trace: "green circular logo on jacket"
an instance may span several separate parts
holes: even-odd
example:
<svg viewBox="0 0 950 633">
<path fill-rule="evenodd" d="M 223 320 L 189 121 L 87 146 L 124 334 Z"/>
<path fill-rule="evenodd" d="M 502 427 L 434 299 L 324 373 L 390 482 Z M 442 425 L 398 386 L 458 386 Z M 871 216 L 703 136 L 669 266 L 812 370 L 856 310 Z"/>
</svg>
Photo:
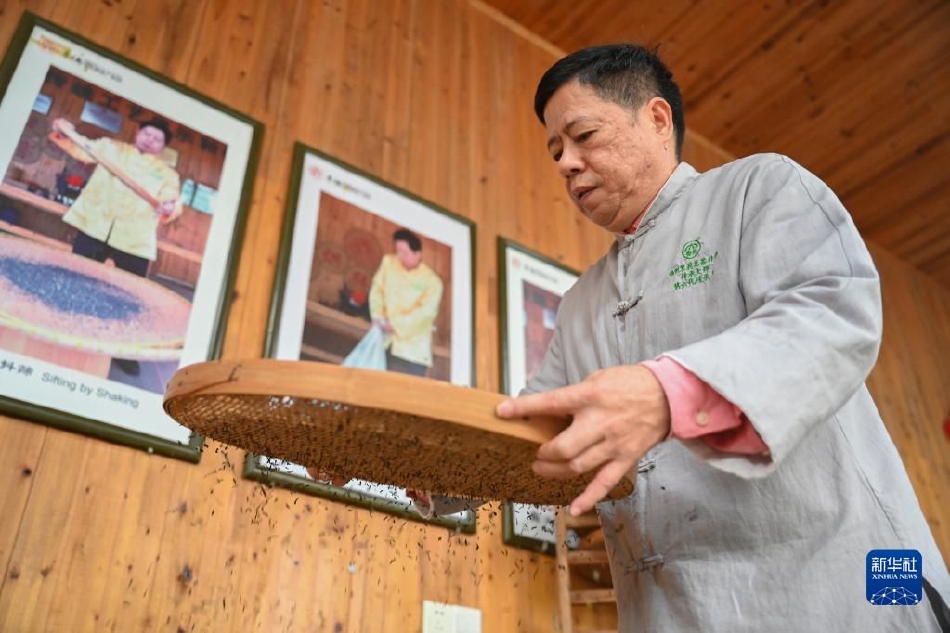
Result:
<svg viewBox="0 0 950 633">
<path fill-rule="evenodd" d="M 695 257 L 699 254 L 701 247 L 701 242 L 699 239 L 695 239 L 684 244 L 682 251 L 682 254 L 685 259 L 691 259 Z"/>
</svg>

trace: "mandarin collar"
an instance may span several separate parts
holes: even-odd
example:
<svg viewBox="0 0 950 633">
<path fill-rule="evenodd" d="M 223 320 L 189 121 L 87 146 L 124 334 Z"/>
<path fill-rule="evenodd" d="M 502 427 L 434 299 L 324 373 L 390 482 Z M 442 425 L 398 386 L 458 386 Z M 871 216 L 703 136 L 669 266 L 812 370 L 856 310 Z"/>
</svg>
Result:
<svg viewBox="0 0 950 633">
<path fill-rule="evenodd" d="M 685 162 L 680 162 L 664 184 L 640 221 L 638 228 L 633 234 L 614 234 L 617 244 L 621 245 L 640 234 L 644 227 L 652 227 L 663 213 L 668 210 L 698 174 L 695 168 Z"/>
</svg>

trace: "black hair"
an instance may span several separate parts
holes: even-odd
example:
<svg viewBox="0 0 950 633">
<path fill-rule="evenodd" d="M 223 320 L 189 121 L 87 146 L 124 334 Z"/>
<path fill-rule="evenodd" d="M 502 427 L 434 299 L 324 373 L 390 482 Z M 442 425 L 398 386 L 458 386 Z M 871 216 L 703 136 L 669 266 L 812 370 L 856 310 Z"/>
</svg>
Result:
<svg viewBox="0 0 950 633">
<path fill-rule="evenodd" d="M 628 108 L 634 111 L 656 95 L 668 102 L 671 109 L 675 135 L 676 158 L 680 161 L 685 131 L 685 122 L 681 92 L 669 69 L 659 58 L 656 52 L 636 44 L 613 44 L 581 49 L 557 61 L 542 77 L 538 85 L 534 102 L 534 111 L 544 125 L 544 109 L 555 92 L 566 83 L 576 79 L 582 84 L 591 86 L 600 97 Z"/>
<path fill-rule="evenodd" d="M 422 243 L 420 239 L 416 234 L 409 230 L 404 228 L 396 230 L 393 234 L 393 241 L 402 241 L 406 242 L 410 249 L 414 252 L 419 252 L 422 248 Z"/>
<path fill-rule="evenodd" d="M 140 123 L 139 129 L 146 127 L 152 127 L 162 132 L 164 137 L 166 146 L 170 143 L 172 136 L 169 125 L 164 120 L 154 117 L 150 119 Z"/>
</svg>

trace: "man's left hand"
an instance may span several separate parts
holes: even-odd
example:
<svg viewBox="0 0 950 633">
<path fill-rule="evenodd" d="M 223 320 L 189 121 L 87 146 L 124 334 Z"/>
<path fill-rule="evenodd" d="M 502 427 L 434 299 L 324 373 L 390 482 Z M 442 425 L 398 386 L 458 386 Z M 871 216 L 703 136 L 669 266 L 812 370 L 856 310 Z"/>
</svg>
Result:
<svg viewBox="0 0 950 633">
<path fill-rule="evenodd" d="M 172 215 L 175 211 L 177 202 L 176 200 L 167 200 L 160 203 L 155 209 L 156 212 L 165 218 L 167 218 Z"/>
<path fill-rule="evenodd" d="M 389 334 L 393 332 L 393 329 L 387 318 L 380 318 L 373 321 L 373 323 L 383 332 Z"/>
<path fill-rule="evenodd" d="M 640 365 L 626 365 L 596 371 L 580 383 L 542 393 L 525 395 L 498 404 L 496 412 L 500 418 L 514 418 L 536 415 L 573 416 L 573 421 L 567 429 L 539 448 L 532 470 L 541 476 L 560 479 L 569 479 L 597 468 L 597 473 L 583 493 L 571 503 L 570 513 L 575 516 L 590 510 L 628 473 L 633 469 L 644 454 L 668 436 L 670 431 L 670 407 L 664 391 L 651 371 Z"/>
</svg>

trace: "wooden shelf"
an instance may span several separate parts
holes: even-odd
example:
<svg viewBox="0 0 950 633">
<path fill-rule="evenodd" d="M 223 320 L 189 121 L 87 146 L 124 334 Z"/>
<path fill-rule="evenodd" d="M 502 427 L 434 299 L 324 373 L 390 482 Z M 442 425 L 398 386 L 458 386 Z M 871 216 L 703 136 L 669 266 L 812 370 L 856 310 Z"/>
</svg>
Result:
<svg viewBox="0 0 950 633">
<path fill-rule="evenodd" d="M 570 565 L 601 565 L 609 563 L 608 554 L 606 550 L 569 550 L 567 553 L 567 560 Z"/>
<path fill-rule="evenodd" d="M 367 333 L 371 326 L 369 322 L 362 318 L 345 314 L 312 300 L 307 300 L 306 321 L 310 324 L 354 341 L 354 343 L 360 339 Z M 445 346 L 433 345 L 432 350 L 433 356 L 437 358 L 449 359 L 449 348 Z"/>
<path fill-rule="evenodd" d="M 609 555 L 605 548 L 604 533 L 595 510 L 577 517 L 571 517 L 563 507 L 555 520 L 558 597 L 559 601 L 560 629 L 563 633 L 593 633 L 597 631 L 612 631 L 616 629 L 604 629 L 601 621 L 590 621 L 591 614 L 584 610 L 575 609 L 575 605 L 591 606 L 616 604 L 616 594 L 609 569 Z M 567 545 L 568 529 L 578 532 L 580 549 L 570 550 Z M 599 608 L 600 614 L 597 618 L 605 614 Z M 576 615 L 578 621 L 576 626 L 574 620 Z"/>
<path fill-rule="evenodd" d="M 586 528 L 599 527 L 600 523 L 598 515 L 594 512 L 587 513 L 577 517 L 567 514 L 565 509 L 565 523 L 567 528 Z"/>
<path fill-rule="evenodd" d="M 0 231 L 5 232 L 43 244 L 48 247 L 56 250 L 71 251 L 69 244 L 59 240 L 53 239 L 30 230 L 19 226 L 10 224 L 4 221 L 0 220 Z"/>
<path fill-rule="evenodd" d="M 301 346 L 301 352 L 320 361 L 327 362 L 339 365 L 343 363 L 344 357 L 339 355 L 333 354 L 311 345 L 304 343 Z"/>
<path fill-rule="evenodd" d="M 0 184 L 0 194 L 28 205 L 33 208 L 53 215 L 64 216 L 68 210 L 65 205 L 32 193 L 22 188 L 6 184 Z M 200 265 L 202 261 L 202 255 L 159 238 L 157 244 L 158 250 Z M 5 223 L 4 230 L 23 235 L 18 231 L 11 229 L 9 224 Z M 47 240 L 65 243 L 50 238 L 44 238 L 44 244 Z M 20 230 L 35 235 L 35 233 L 21 228 Z M 70 246 L 66 245 L 66 251 Z"/>
<path fill-rule="evenodd" d="M 586 550 L 599 549 L 603 549 L 605 545 L 605 536 L 602 528 L 599 527 L 589 532 L 588 534 L 580 538 L 578 545 L 578 549 Z"/>
<path fill-rule="evenodd" d="M 574 590 L 570 591 L 570 599 L 572 604 L 588 604 L 616 602 L 616 594 L 614 589 L 586 589 L 584 590 Z"/>
</svg>

